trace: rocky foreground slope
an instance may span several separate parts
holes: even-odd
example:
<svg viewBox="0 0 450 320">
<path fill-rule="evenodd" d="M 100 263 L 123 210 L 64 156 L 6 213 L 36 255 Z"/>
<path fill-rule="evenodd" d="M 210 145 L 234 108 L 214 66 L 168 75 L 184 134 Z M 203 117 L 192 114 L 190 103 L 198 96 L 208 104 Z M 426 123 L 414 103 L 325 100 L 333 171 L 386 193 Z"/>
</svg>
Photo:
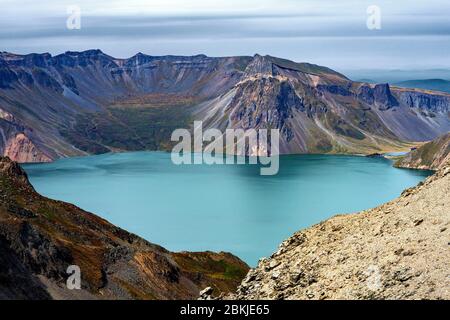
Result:
<svg viewBox="0 0 450 320">
<path fill-rule="evenodd" d="M 202 120 L 207 128 L 262 129 L 266 128 L 279 129 L 281 133 L 280 150 L 283 154 L 298 153 L 357 153 L 366 154 L 408 149 L 410 142 L 429 141 L 450 130 L 450 94 L 425 90 L 396 88 L 385 84 L 371 84 L 352 81 L 343 75 L 328 68 L 306 63 L 298 63 L 270 56 L 236 57 L 217 58 L 200 55 L 188 57 L 178 56 L 151 56 L 140 53 L 127 59 L 117 59 L 95 49 L 82 52 L 68 52 L 59 55 L 41 54 L 18 55 L 6 52 L 0 53 L 0 153 L 20 162 L 46 162 L 62 157 L 120 151 L 170 149 L 170 135 L 174 129 L 190 127 L 194 120 Z"/>
<path fill-rule="evenodd" d="M 15 163 L 6 158 L 0 158 L 0 299 L 198 299 L 200 290 L 208 286 L 213 287 L 217 293 L 234 291 L 248 270 L 248 266 L 236 257 L 226 253 L 173 253 L 116 227 L 96 216 L 69 204 L 48 199 L 36 193 L 30 184 L 24 171 Z M 80 266 L 82 290 L 68 290 L 66 283 L 68 277 L 67 268 L 72 265 Z"/>
<path fill-rule="evenodd" d="M 446 164 L 450 162 L 450 132 L 435 140 L 427 143 L 412 151 L 402 158 L 395 163 L 395 166 L 400 168 L 421 169 L 433 170 L 437 170 L 441 168 Z"/>
<path fill-rule="evenodd" d="M 448 164 L 418 187 L 407 190 L 397 199 L 374 209 L 361 212 L 357 214 L 337 216 L 297 233 L 280 245 L 279 250 L 268 259 L 261 260 L 257 268 L 250 271 L 238 289 L 237 294 L 228 298 L 249 299 L 450 299 L 450 165 Z"/>
</svg>

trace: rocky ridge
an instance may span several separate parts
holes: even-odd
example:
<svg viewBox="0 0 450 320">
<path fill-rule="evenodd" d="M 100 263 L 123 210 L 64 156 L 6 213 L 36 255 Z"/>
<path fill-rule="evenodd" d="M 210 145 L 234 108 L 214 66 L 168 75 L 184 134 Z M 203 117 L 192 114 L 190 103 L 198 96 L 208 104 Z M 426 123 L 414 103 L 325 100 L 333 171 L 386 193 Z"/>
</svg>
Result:
<svg viewBox="0 0 450 320">
<path fill-rule="evenodd" d="M 404 191 L 400 197 L 377 208 L 349 215 L 340 215 L 297 233 L 282 243 L 277 252 L 267 259 L 262 259 L 256 268 L 250 271 L 239 287 L 236 294 L 226 297 L 230 299 L 404 299 L 450 299 L 449 275 L 450 246 L 450 164 L 446 163 L 436 174 L 414 188 Z"/>
<path fill-rule="evenodd" d="M 68 52 L 59 55 L 41 54 L 20 55 L 4 52 L 0 53 L 0 153 L 20 162 L 36 162 L 49 161 L 64 157 L 119 151 L 154 150 L 170 150 L 170 135 L 175 128 L 189 128 L 195 120 L 202 120 L 208 128 L 226 129 L 277 128 L 281 133 L 280 151 L 285 154 L 298 153 L 349 153 L 368 154 L 377 152 L 405 150 L 414 142 L 431 140 L 450 130 L 449 112 L 450 95 L 440 92 L 392 87 L 387 84 L 371 84 L 354 82 L 337 72 L 325 67 L 267 56 L 213 58 L 201 55 L 187 57 L 181 56 L 152 56 L 139 53 L 127 59 L 114 58 L 97 49 L 81 52 Z"/>
<path fill-rule="evenodd" d="M 433 170 L 437 170 L 443 167 L 450 162 L 450 132 L 432 141 L 424 144 L 417 148 L 413 150 L 404 157 L 395 162 L 395 166 L 401 168 L 418 169 Z"/>
</svg>

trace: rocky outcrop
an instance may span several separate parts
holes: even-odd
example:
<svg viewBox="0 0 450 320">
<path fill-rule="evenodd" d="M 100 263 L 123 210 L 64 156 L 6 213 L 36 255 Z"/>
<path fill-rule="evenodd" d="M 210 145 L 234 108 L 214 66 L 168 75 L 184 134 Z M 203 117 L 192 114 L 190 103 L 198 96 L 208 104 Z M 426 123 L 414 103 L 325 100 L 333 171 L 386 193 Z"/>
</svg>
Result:
<svg viewBox="0 0 450 320">
<path fill-rule="evenodd" d="M 128 59 L 114 58 L 98 50 L 88 50 L 83 52 L 68 52 L 55 56 L 48 54 L 18 55 L 4 52 L 0 54 L 0 109 L 15 118 L 14 125 L 20 123 L 21 130 L 10 131 L 11 121 L 0 122 L 0 131 L 8 132 L 8 139 L 12 138 L 14 151 L 7 154 L 18 161 L 42 161 L 44 156 L 52 160 L 62 157 L 102 153 L 114 151 L 159 150 L 170 149 L 170 135 L 174 129 L 190 127 L 194 120 L 203 120 L 208 127 L 221 129 L 272 128 L 281 131 L 280 151 L 285 154 L 298 153 L 352 153 L 365 154 L 404 150 L 413 142 L 431 140 L 450 130 L 449 112 L 450 98 L 448 94 L 423 90 L 395 88 L 387 84 L 356 83 L 337 72 L 325 67 L 306 63 L 299 63 L 270 56 L 236 57 L 213 58 L 204 55 L 188 56 L 152 56 L 139 53 Z M 18 134 L 24 134 L 29 141 L 28 147 L 17 148 L 14 140 Z M 0 153 L 6 156 L 4 143 Z"/>
<path fill-rule="evenodd" d="M 6 158 L 0 158 L 0 299 L 197 299 L 204 287 L 211 287 L 217 295 L 234 290 L 248 270 L 248 266 L 243 262 L 231 254 L 206 252 L 200 253 L 173 253 L 114 226 L 99 217 L 66 203 L 50 200 L 36 193 L 28 181 L 27 176 L 18 164 Z M 70 274 L 68 270 L 69 266 L 78 266 L 81 273 L 81 290 L 69 290 L 66 283 Z"/>
<path fill-rule="evenodd" d="M 33 135 L 33 131 L 23 126 L 21 122 L 12 114 L 0 108 L 0 154 L 8 157 L 14 161 L 21 162 L 48 162 L 53 159 L 43 151 L 33 142 L 28 135 Z"/>
<path fill-rule="evenodd" d="M 22 133 L 18 133 L 15 137 L 6 142 L 5 150 L 4 151 L 4 155 L 15 161 L 23 163 L 38 162 L 51 162 L 52 159 L 39 150 L 34 144 L 26 135 Z"/>
<path fill-rule="evenodd" d="M 400 91 L 399 96 L 400 101 L 406 105 L 411 108 L 416 108 L 431 112 L 438 112 L 447 111 L 450 103 L 450 96 L 444 94 L 434 93 L 431 91 L 426 92 L 422 90 L 407 90 L 405 89 Z"/>
<path fill-rule="evenodd" d="M 395 167 L 414 169 L 435 170 L 442 168 L 446 165 L 450 164 L 450 133 L 448 133 L 435 140 L 427 143 L 413 150 L 404 157 L 397 161 L 396 160 Z"/>
<path fill-rule="evenodd" d="M 426 104 L 419 103 L 408 106 L 399 96 L 407 93 L 391 87 L 387 84 L 373 85 L 353 82 L 341 75 L 318 66 L 306 68 L 295 63 L 267 56 L 256 55 L 246 69 L 243 79 L 237 83 L 230 93 L 221 96 L 214 101 L 203 104 L 196 118 L 201 118 L 211 127 L 243 129 L 254 128 L 278 128 L 281 134 L 280 152 L 285 154 L 296 153 L 354 153 L 363 154 L 380 153 L 396 150 L 404 150 L 410 146 L 409 141 L 420 141 L 439 134 L 450 128 L 450 123 L 447 112 L 442 110 L 436 113 L 429 111 L 436 106 L 437 100 Z M 439 104 L 450 106 L 445 95 L 441 95 Z M 425 96 L 431 93 L 423 92 Z"/>
<path fill-rule="evenodd" d="M 228 107 L 230 115 L 231 126 L 246 129 L 275 128 L 279 128 L 284 136 L 284 139 L 289 142 L 292 138 L 292 126 L 288 122 L 295 111 L 304 111 L 305 107 L 301 98 L 296 94 L 294 89 L 290 83 L 277 78 L 263 77 L 258 79 L 245 81 L 238 89 Z"/>
<path fill-rule="evenodd" d="M 449 247 L 450 227 L 450 166 L 446 166 L 423 183 L 414 188 L 406 190 L 398 199 L 373 209 L 350 215 L 337 216 L 297 233 L 282 243 L 277 252 L 267 259 L 262 259 L 256 268 L 250 271 L 238 289 L 236 294 L 227 298 L 248 299 L 437 299 L 450 299 L 450 289 L 448 285 L 450 253 Z"/>
<path fill-rule="evenodd" d="M 0 119 L 2 119 L 8 122 L 15 122 L 15 120 L 14 116 L 10 113 L 4 110 L 0 109 Z"/>
<path fill-rule="evenodd" d="M 398 106 L 399 104 L 395 97 L 392 95 L 389 84 L 378 84 L 374 86 L 373 94 L 375 103 L 381 110 L 385 110 Z"/>
</svg>

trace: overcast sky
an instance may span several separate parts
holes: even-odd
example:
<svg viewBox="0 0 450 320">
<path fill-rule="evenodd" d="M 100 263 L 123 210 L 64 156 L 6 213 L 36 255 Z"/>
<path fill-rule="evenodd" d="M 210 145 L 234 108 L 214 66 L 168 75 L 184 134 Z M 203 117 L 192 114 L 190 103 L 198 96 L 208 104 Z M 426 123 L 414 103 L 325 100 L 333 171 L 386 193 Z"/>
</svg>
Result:
<svg viewBox="0 0 450 320">
<path fill-rule="evenodd" d="M 128 57 L 140 52 L 153 55 L 178 54 L 182 55 L 205 54 L 213 56 L 268 54 L 298 61 L 304 61 L 325 65 L 339 70 L 364 69 L 409 69 L 450 68 L 450 0 L 370 0 L 147 0 L 96 0 L 0 0 L 0 51 L 9 51 L 18 53 L 45 52 L 56 54 L 69 51 L 98 48 L 115 57 Z M 67 9 L 71 5 L 78 5 L 81 10 L 81 30 L 70 30 L 66 27 Z M 371 5 L 377 5 L 381 10 L 381 30 L 368 30 L 366 23 L 368 17 L 367 8 Z"/>
</svg>

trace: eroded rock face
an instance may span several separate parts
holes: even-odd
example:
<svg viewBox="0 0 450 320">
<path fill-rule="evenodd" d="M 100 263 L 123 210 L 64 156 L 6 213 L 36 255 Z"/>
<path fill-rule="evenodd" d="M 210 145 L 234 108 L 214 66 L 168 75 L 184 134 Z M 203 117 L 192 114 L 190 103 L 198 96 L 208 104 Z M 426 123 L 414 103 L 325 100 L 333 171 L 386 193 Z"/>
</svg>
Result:
<svg viewBox="0 0 450 320">
<path fill-rule="evenodd" d="M 292 117 L 294 110 L 304 111 L 305 107 L 301 98 L 296 94 L 294 89 L 290 83 L 281 79 L 270 77 L 261 77 L 247 81 L 238 87 L 238 89 L 228 108 L 230 113 L 231 126 L 236 128 L 251 129 L 268 128 L 279 129 L 282 133 L 287 141 L 291 140 L 292 130 L 288 120 Z"/>
<path fill-rule="evenodd" d="M 386 84 L 374 85 L 354 82 L 329 68 L 306 63 L 300 63 L 269 56 L 238 57 L 176 56 L 152 56 L 139 53 L 128 59 L 114 58 L 98 50 L 89 50 L 82 52 L 68 52 L 55 56 L 48 54 L 19 55 L 0 52 L 0 108 L 10 115 L 0 122 L 0 128 L 5 140 L 0 147 L 0 154 L 6 155 L 6 141 L 10 140 L 8 155 L 19 161 L 46 161 L 46 157 L 53 159 L 114 151 L 167 150 L 171 130 L 192 126 L 192 119 L 201 120 L 217 129 L 276 128 L 281 130 L 280 152 L 285 154 L 300 153 L 349 153 L 368 154 L 378 152 L 403 150 L 409 142 L 428 141 L 450 130 L 449 112 L 450 95 L 422 90 L 394 88 Z M 33 145 L 22 137 L 16 138 L 22 132 Z"/>
<path fill-rule="evenodd" d="M 13 88 L 10 86 L 19 80 L 18 79 L 17 74 L 13 72 L 13 71 L 6 67 L 1 67 L 0 65 L 0 88 L 5 89 L 9 89 Z"/>
<path fill-rule="evenodd" d="M 16 299 L 29 299 L 38 300 L 51 299 L 51 297 L 47 291 L 45 285 L 42 284 L 38 277 L 30 273 L 28 268 L 10 247 L 10 243 L 4 237 L 0 236 L 0 275 L 2 275 L 2 280 L 0 283 L 0 300 L 10 299 L 13 297 Z"/>
<path fill-rule="evenodd" d="M 13 115 L 11 112 L 7 111 L 0 106 L 0 155 L 6 156 L 15 161 L 23 163 L 32 162 L 50 162 L 56 158 L 54 153 L 48 153 L 46 149 L 40 144 L 35 143 L 35 137 L 33 133 L 33 130 L 23 125 L 23 122 Z"/>
<path fill-rule="evenodd" d="M 40 151 L 26 135 L 22 133 L 19 133 L 13 138 L 7 141 L 5 146 L 4 155 L 15 161 L 22 163 L 39 162 L 51 162 L 52 159 Z"/>
<path fill-rule="evenodd" d="M 450 167 L 446 166 L 425 182 L 414 188 L 405 191 L 400 198 L 374 209 L 351 215 L 337 216 L 295 234 L 280 245 L 279 250 L 269 258 L 260 260 L 257 268 L 250 271 L 239 287 L 236 294 L 227 298 L 248 299 L 450 299 L 450 289 L 448 284 L 450 253 L 448 240 L 450 236 Z"/>
<path fill-rule="evenodd" d="M 14 116 L 10 113 L 0 108 L 0 119 L 2 119 L 9 122 L 15 122 L 15 120 Z"/>
<path fill-rule="evenodd" d="M 382 110 L 387 110 L 393 107 L 395 107 L 399 105 L 398 101 L 396 99 L 392 94 L 390 89 L 389 84 L 378 84 L 374 86 L 373 94 L 375 102 L 379 107 Z"/>
<path fill-rule="evenodd" d="M 445 132 L 450 126 L 447 111 L 430 112 L 431 105 L 421 103 L 410 105 L 399 99 L 400 95 L 405 93 L 386 84 L 373 85 L 353 82 L 343 76 L 327 71 L 322 67 L 305 66 L 291 62 L 267 56 L 263 57 L 256 55 L 249 64 L 241 81 L 234 87 L 231 100 L 229 95 L 223 95 L 209 105 L 214 112 L 205 109 L 201 115 L 206 123 L 213 123 L 215 127 L 240 129 L 257 128 L 279 128 L 281 134 L 280 153 L 360 153 L 367 154 L 387 152 L 389 150 L 404 149 L 407 141 L 420 141 L 435 136 L 437 132 Z M 439 98 L 445 106 L 447 95 L 443 94 Z"/>
<path fill-rule="evenodd" d="M 250 76 L 250 77 L 258 75 L 276 75 L 273 64 L 269 57 L 265 57 L 258 54 L 254 56 L 252 60 L 248 65 L 245 70 L 246 76 Z"/>
<path fill-rule="evenodd" d="M 368 85 L 364 85 L 360 87 L 357 93 L 358 98 L 370 105 L 372 105 L 374 102 L 375 97 L 374 96 L 374 92 L 372 88 Z"/>
<path fill-rule="evenodd" d="M 389 84 L 377 84 L 373 86 L 365 84 L 359 87 L 356 93 L 358 98 L 367 104 L 377 106 L 381 110 L 385 111 L 395 107 L 399 106 L 399 103 L 396 98 L 392 93 Z"/>
</svg>

